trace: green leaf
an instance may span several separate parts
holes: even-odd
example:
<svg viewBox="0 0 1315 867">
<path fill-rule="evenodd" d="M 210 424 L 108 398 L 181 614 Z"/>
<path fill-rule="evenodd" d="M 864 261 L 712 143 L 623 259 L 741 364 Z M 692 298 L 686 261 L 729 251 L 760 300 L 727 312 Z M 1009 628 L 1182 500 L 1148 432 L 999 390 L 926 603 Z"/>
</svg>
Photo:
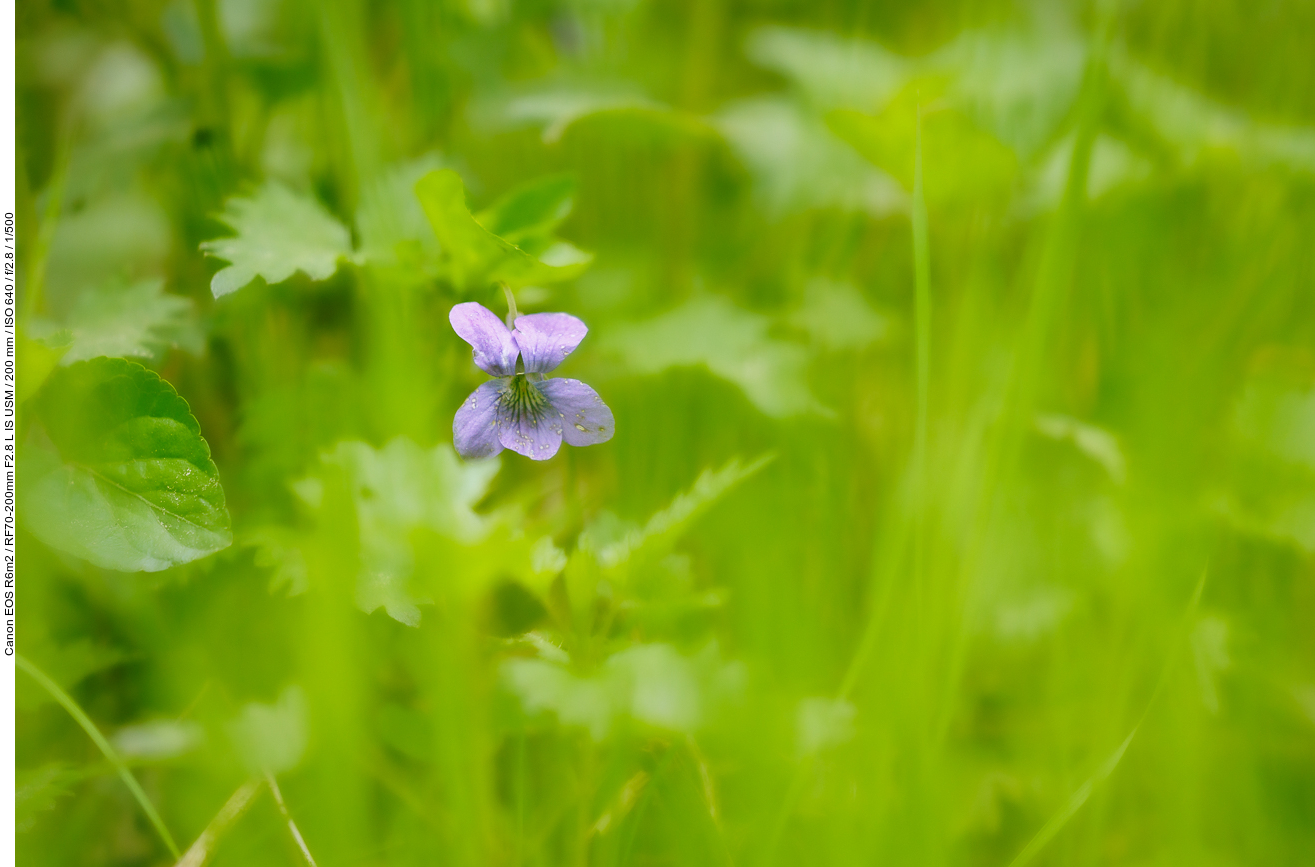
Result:
<svg viewBox="0 0 1315 867">
<path fill-rule="evenodd" d="M 536 179 L 511 191 L 489 208 L 477 215 L 476 220 L 490 232 L 514 244 L 526 246 L 526 242 L 550 238 L 551 234 L 570 213 L 574 205 L 577 188 L 576 178 L 568 174 L 559 174 Z"/>
<path fill-rule="evenodd" d="M 22 376 L 18 380 L 16 388 L 17 403 L 21 405 L 38 392 L 48 376 L 54 371 L 62 357 L 71 347 L 71 334 L 66 331 L 59 334 L 45 337 L 34 337 L 21 325 L 17 335 L 17 347 L 18 365 L 22 370 Z"/>
<path fill-rule="evenodd" d="M 596 671 L 582 677 L 561 661 L 550 659 L 510 659 L 501 666 L 502 682 L 530 715 L 550 711 L 562 726 L 579 726 L 588 730 L 595 741 L 604 740 L 617 720 L 626 718 L 660 731 L 694 734 L 737 696 L 745 676 L 741 663 L 724 659 L 716 643 L 710 643 L 693 655 L 686 656 L 667 643 L 635 644 L 610 656 Z"/>
<path fill-rule="evenodd" d="M 829 350 L 853 350 L 863 348 L 883 338 L 889 332 L 889 325 L 885 318 L 874 311 L 857 288 L 847 283 L 834 282 L 823 278 L 815 278 L 806 285 L 803 302 L 790 317 L 791 324 L 807 333 L 815 344 Z"/>
<path fill-rule="evenodd" d="M 254 702 L 245 705 L 240 715 L 227 727 L 229 736 L 247 770 L 253 774 L 271 773 L 277 775 L 292 769 L 299 763 L 305 751 L 307 736 L 307 704 L 302 690 L 296 686 L 288 686 L 281 694 L 277 704 L 269 705 Z"/>
<path fill-rule="evenodd" d="M 202 251 L 232 263 L 214 275 L 210 286 L 216 299 L 242 288 L 259 276 L 269 284 L 281 283 L 300 270 L 313 280 L 325 280 L 336 272 L 339 260 L 352 254 L 349 231 L 310 197 L 298 194 L 277 183 L 269 183 L 252 196 L 232 198 L 218 219 L 233 229 L 237 236 L 206 241 L 201 246 Z"/>
<path fill-rule="evenodd" d="M 15 818 L 17 830 L 23 832 L 31 830 L 42 814 L 51 811 L 60 800 L 70 795 L 74 784 L 81 781 L 85 774 L 61 763 L 50 763 L 34 769 L 20 769 L 16 771 L 15 786 Z"/>
<path fill-rule="evenodd" d="M 425 270 L 438 258 L 439 250 L 437 242 L 414 192 L 416 182 L 426 174 L 441 167 L 441 161 L 436 154 L 427 154 L 414 160 L 389 167 L 371 182 L 363 185 L 356 217 L 360 240 L 358 258 L 375 265 L 403 264 Z"/>
<path fill-rule="evenodd" d="M 460 567 L 466 562 L 461 552 L 479 551 L 471 560 L 484 560 L 489 569 L 496 569 L 509 547 L 503 539 L 489 540 L 495 522 L 475 512 L 474 507 L 485 495 L 500 466 L 496 460 L 463 463 L 448 444 L 426 450 L 406 438 L 396 438 L 380 450 L 361 442 L 345 441 L 324 456 L 324 463 L 342 468 L 347 477 L 359 529 L 361 559 L 356 590 L 356 604 L 367 613 L 383 607 L 390 616 L 404 624 L 418 627 L 421 617 L 419 605 L 427 600 L 418 596 L 412 582 L 418 569 L 414 538 L 418 531 L 426 531 L 452 544 L 447 563 L 454 579 L 472 577 Z M 528 559 L 528 543 L 522 546 Z M 487 540 L 490 551 L 481 548 Z"/>
<path fill-rule="evenodd" d="M 920 99 L 923 106 L 923 153 L 927 199 L 931 202 L 975 202 L 983 198 L 1006 202 L 1013 188 L 1017 165 L 1014 153 L 997 138 L 976 125 L 966 113 L 952 109 L 927 110 L 928 96 L 910 88 L 894 100 L 879 114 L 874 116 L 843 109 L 828 113 L 826 120 L 832 132 L 849 143 L 864 157 L 899 180 L 908 191 L 913 189 L 915 129 Z"/>
<path fill-rule="evenodd" d="M 771 456 L 763 456 L 746 466 L 736 457 L 717 470 L 706 469 L 689 489 L 678 494 L 667 507 L 654 514 L 642 528 L 619 534 L 600 545 L 592 527 L 580 536 L 579 549 L 592 553 L 604 568 L 610 568 L 642 558 L 651 562 L 667 554 L 675 543 L 705 511 L 740 483 L 754 475 L 771 460 Z"/>
<path fill-rule="evenodd" d="M 650 320 L 615 329 L 599 341 L 604 349 L 620 357 L 631 372 L 649 375 L 678 366 L 705 365 L 714 374 L 738 386 L 761 411 L 770 416 L 781 417 L 812 412 L 825 415 L 827 411 L 814 398 L 806 382 L 807 354 L 803 346 L 769 337 L 770 319 L 741 309 L 719 296 L 694 298 L 682 306 Z"/>
<path fill-rule="evenodd" d="M 569 260 L 557 266 L 535 258 L 510 242 L 492 233 L 478 222 L 466 206 L 464 186 L 459 175 L 450 169 L 428 173 L 415 185 L 416 194 L 443 250 L 452 281 L 460 287 L 465 288 L 501 281 L 516 285 L 557 282 L 572 278 L 582 272 L 592 258 Z"/>
<path fill-rule="evenodd" d="M 879 218 L 908 210 L 908 196 L 893 178 L 870 164 L 828 130 L 824 122 L 787 98 L 771 96 L 737 100 L 721 109 L 714 121 L 734 152 L 754 177 L 755 197 L 773 218 L 820 208 L 863 211 Z"/>
<path fill-rule="evenodd" d="M 820 31 L 765 25 L 753 30 L 746 41 L 745 52 L 752 61 L 785 77 L 811 102 L 820 107 L 848 107 L 872 110 L 879 108 L 897 92 L 913 72 L 914 64 L 871 41 Z"/>
<path fill-rule="evenodd" d="M 34 400 L 35 411 L 53 448 L 34 443 L 25 453 L 24 479 L 20 489 L 24 524 L 46 545 L 106 568 L 122 571 L 158 571 L 206 556 L 231 544 L 230 523 L 217 470 L 196 421 L 185 402 L 169 384 L 139 364 L 121 359 L 100 358 L 74 364 L 53 374 Z"/>
<path fill-rule="evenodd" d="M 193 304 L 189 299 L 165 293 L 161 280 L 146 280 L 129 285 L 113 284 L 85 292 L 80 296 L 64 324 L 72 334 L 72 344 L 61 360 L 64 365 L 102 356 L 152 358 L 168 346 L 178 346 L 197 353 L 202 347 L 200 334 L 193 317 Z"/>
</svg>

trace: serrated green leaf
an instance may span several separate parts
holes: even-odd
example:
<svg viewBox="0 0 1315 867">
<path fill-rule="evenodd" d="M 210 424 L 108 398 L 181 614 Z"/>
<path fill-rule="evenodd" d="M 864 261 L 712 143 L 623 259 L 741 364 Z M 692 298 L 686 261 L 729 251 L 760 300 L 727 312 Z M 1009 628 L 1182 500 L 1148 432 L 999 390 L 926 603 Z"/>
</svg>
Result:
<svg viewBox="0 0 1315 867">
<path fill-rule="evenodd" d="M 23 522 L 35 536 L 53 548 L 117 571 L 157 571 L 194 560 L 230 545 L 230 523 L 217 470 L 199 428 L 186 403 L 166 381 L 140 365 L 123 359 L 100 358 L 76 363 L 53 374 L 34 401 L 36 413 L 53 449 L 34 442 L 25 452 L 24 481 L 20 488 Z"/>
<path fill-rule="evenodd" d="M 269 183 L 250 197 L 236 197 L 228 200 L 225 211 L 217 218 L 237 232 L 236 236 L 205 241 L 200 247 L 204 252 L 232 263 L 213 275 L 211 289 L 216 298 L 238 290 L 260 276 L 269 284 L 281 283 L 300 270 L 313 280 L 325 280 L 336 272 L 339 260 L 352 254 L 349 231 L 312 198 L 296 193 L 277 183 Z"/>
<path fill-rule="evenodd" d="M 86 774 L 61 763 L 50 763 L 34 769 L 20 769 L 16 771 L 15 786 L 15 820 L 17 829 L 21 832 L 31 830 L 41 815 L 53 809 L 59 800 L 71 794 L 73 785 L 81 780 Z"/>
<path fill-rule="evenodd" d="M 201 335 L 195 325 L 192 302 L 188 299 L 165 293 L 161 280 L 147 280 L 128 285 L 114 284 L 83 292 L 63 324 L 72 334 L 72 344 L 61 360 L 64 365 L 102 356 L 151 358 L 168 346 L 178 346 L 195 352 L 201 348 Z"/>
<path fill-rule="evenodd" d="M 383 607 L 391 617 L 406 625 L 417 626 L 422 616 L 418 605 L 426 600 L 418 597 L 412 583 L 416 559 L 412 535 L 424 530 L 464 547 L 476 546 L 486 538 L 493 524 L 472 509 L 482 499 L 499 467 L 497 460 L 463 463 L 446 444 L 427 451 L 405 438 L 397 438 L 380 450 L 361 442 L 344 441 L 323 457 L 326 463 L 339 466 L 346 472 L 360 533 L 361 560 L 357 584 L 357 605 L 368 613 Z"/>
<path fill-rule="evenodd" d="M 741 482 L 754 475 L 772 459 L 766 455 L 745 466 L 737 457 L 718 469 L 706 469 L 688 490 L 677 495 L 667 507 L 654 514 L 643 528 L 612 534 L 606 543 L 599 545 L 594 533 L 587 531 L 581 536 L 580 549 L 591 552 L 605 569 L 636 560 L 640 555 L 649 560 L 657 559 L 669 552 L 672 546 L 707 509 Z"/>
<path fill-rule="evenodd" d="M 591 258 L 558 266 L 547 264 L 482 226 L 466 206 L 464 186 L 459 175 L 450 169 L 428 173 L 415 185 L 416 194 L 444 252 L 444 257 L 453 282 L 460 287 L 465 288 L 501 281 L 517 286 L 532 283 L 551 283 L 573 278 L 584 270 Z"/>
</svg>

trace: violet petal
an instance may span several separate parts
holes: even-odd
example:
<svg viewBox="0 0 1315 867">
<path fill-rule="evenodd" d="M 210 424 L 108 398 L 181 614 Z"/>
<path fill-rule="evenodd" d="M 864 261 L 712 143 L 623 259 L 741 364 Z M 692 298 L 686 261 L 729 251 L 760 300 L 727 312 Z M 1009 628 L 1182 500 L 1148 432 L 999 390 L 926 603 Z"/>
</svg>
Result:
<svg viewBox="0 0 1315 867">
<path fill-rule="evenodd" d="M 496 376 L 514 375 L 519 352 L 516 341 L 501 319 L 491 311 L 476 302 L 466 302 L 454 306 L 450 312 L 449 319 L 456 333 L 472 347 L 475 364 L 489 374 Z"/>
<path fill-rule="evenodd" d="M 563 438 L 570 446 L 582 446 L 602 443 L 612 438 L 615 426 L 613 414 L 594 389 L 578 380 L 563 378 L 552 378 L 538 383 L 539 388 L 548 398 L 557 411 L 562 423 Z"/>
<path fill-rule="evenodd" d="M 495 379 L 482 384 L 472 393 L 458 410 L 454 418 L 453 429 L 453 442 L 458 454 L 467 459 L 474 459 L 492 456 L 502 451 L 503 446 L 499 439 L 498 414 L 501 393 L 506 381 Z"/>
<path fill-rule="evenodd" d="M 546 373 L 552 371 L 576 348 L 589 330 L 580 319 L 566 313 L 539 313 L 518 317 L 515 321 L 514 337 L 524 359 L 525 371 L 532 373 Z"/>
<path fill-rule="evenodd" d="M 549 409 L 541 415 L 526 413 L 513 414 L 504 407 L 499 414 L 496 431 L 503 446 L 533 460 L 546 460 L 552 457 L 559 451 L 563 437 L 561 419 Z"/>
</svg>

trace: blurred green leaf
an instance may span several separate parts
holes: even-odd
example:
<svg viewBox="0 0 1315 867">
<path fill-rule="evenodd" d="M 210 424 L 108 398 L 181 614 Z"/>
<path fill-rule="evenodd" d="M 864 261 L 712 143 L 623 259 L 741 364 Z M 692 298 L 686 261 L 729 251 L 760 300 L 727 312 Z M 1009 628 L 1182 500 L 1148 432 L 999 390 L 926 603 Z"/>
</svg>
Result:
<svg viewBox="0 0 1315 867">
<path fill-rule="evenodd" d="M 200 249 L 231 264 L 217 272 L 211 280 L 211 289 L 216 298 L 238 290 L 260 276 L 269 284 L 281 283 L 299 270 L 313 280 L 325 280 L 334 274 L 340 260 L 352 254 L 349 231 L 312 198 L 294 192 L 280 184 L 270 182 L 250 197 L 235 197 L 227 201 L 225 211 L 217 218 L 238 233 L 234 236 L 204 242 Z"/>
<path fill-rule="evenodd" d="M 427 174 L 417 182 L 415 190 L 432 228 L 438 238 L 454 283 L 464 289 L 501 281 L 517 286 L 529 283 L 549 283 L 569 279 L 581 273 L 589 260 L 567 262 L 559 267 L 537 259 L 515 245 L 484 228 L 467 209 L 463 182 L 454 170 L 442 170 Z"/>
<path fill-rule="evenodd" d="M 24 372 L 15 385 L 17 401 L 20 406 L 38 392 L 48 376 L 55 370 L 64 354 L 72 347 L 72 333 L 65 331 L 36 339 L 20 326 L 17 336 L 16 347 L 18 362 Z"/>
<path fill-rule="evenodd" d="M 33 769 L 18 769 L 15 776 L 15 817 L 16 827 L 19 832 L 30 831 L 42 814 L 53 809 L 60 800 L 70 795 L 73 784 L 81 781 L 85 774 L 56 761 Z"/>
<path fill-rule="evenodd" d="M 72 343 L 60 361 L 65 365 L 102 356 L 152 358 L 168 347 L 179 347 L 198 354 L 203 348 L 203 339 L 194 317 L 194 305 L 189 299 L 165 293 L 161 280 L 147 280 L 128 285 L 118 282 L 83 292 L 62 324 L 72 333 Z"/>
<path fill-rule="evenodd" d="M 799 756 L 812 756 L 828 748 L 838 746 L 852 739 L 854 735 L 854 720 L 856 713 L 854 706 L 845 700 L 815 697 L 801 700 L 796 712 L 796 749 Z"/>
<path fill-rule="evenodd" d="M 615 328 L 599 340 L 604 350 L 620 358 L 628 371 L 639 374 L 654 374 L 673 367 L 705 365 L 712 373 L 738 386 L 763 413 L 774 417 L 827 412 L 812 395 L 806 380 L 808 356 L 804 347 L 769 336 L 770 321 L 766 317 L 740 309 L 718 295 L 694 298 L 676 309 L 643 322 Z"/>
<path fill-rule="evenodd" d="M 573 175 L 559 174 L 536 179 L 514 189 L 476 216 L 476 220 L 491 233 L 523 248 L 527 247 L 526 242 L 548 237 L 570 213 L 574 205 L 578 185 Z"/>
<path fill-rule="evenodd" d="M 204 730 L 198 722 L 161 719 L 120 728 L 110 739 L 117 752 L 126 759 L 151 760 L 155 761 L 175 758 L 197 749 L 204 742 Z"/>
<path fill-rule="evenodd" d="M 128 658 L 122 650 L 83 638 L 67 643 L 56 642 L 40 628 L 27 628 L 25 640 L 28 655 L 40 662 L 41 667 L 60 682 L 72 688 L 90 676 L 118 665 Z M 15 688 L 16 705 L 21 709 L 29 710 L 55 700 L 51 695 L 26 679 L 18 679 Z"/>
<path fill-rule="evenodd" d="M 1227 106 L 1153 71 L 1124 53 L 1116 53 L 1111 59 L 1111 70 L 1133 110 L 1173 149 L 1184 164 L 1195 164 L 1204 153 L 1213 150 L 1231 151 L 1244 162 L 1259 167 L 1276 166 L 1307 175 L 1315 174 L 1315 127 L 1269 124 L 1253 120 L 1244 112 Z"/>
<path fill-rule="evenodd" d="M 903 85 L 916 65 L 869 40 L 824 31 L 776 26 L 764 26 L 753 30 L 746 41 L 745 52 L 751 60 L 788 78 L 809 101 L 822 108 L 846 107 L 867 111 L 879 110 Z"/>
<path fill-rule="evenodd" d="M 227 732 L 240 759 L 250 774 L 256 775 L 267 773 L 277 775 L 292 769 L 299 764 L 305 751 L 307 738 L 307 704 L 303 691 L 298 686 L 287 686 L 280 695 L 277 704 L 269 705 L 254 702 L 245 705 L 238 717 L 228 724 Z"/>
<path fill-rule="evenodd" d="M 850 284 L 815 278 L 806 285 L 802 304 L 791 315 L 791 323 L 807 333 L 816 344 L 824 348 L 837 351 L 862 349 L 886 336 L 889 330 L 887 319 L 875 312 L 859 290 Z"/>
<path fill-rule="evenodd" d="M 1080 91 L 1089 51 L 1084 37 L 1069 28 L 1056 24 L 1046 28 L 1020 31 L 969 31 L 927 59 L 927 68 L 952 76 L 946 97 L 1001 141 L 1009 145 L 1022 161 L 1032 158 L 1051 142 L 1069 115 Z"/>
<path fill-rule="evenodd" d="M 825 207 L 864 211 L 878 218 L 907 210 L 907 195 L 890 175 L 862 159 L 830 130 L 821 118 L 810 114 L 791 101 L 777 97 L 759 97 L 732 102 L 720 110 L 713 121 L 753 176 L 756 197 L 773 217 Z"/>
<path fill-rule="evenodd" d="M 983 199 L 1005 201 L 1011 191 L 1017 167 L 1013 152 L 989 133 L 976 126 L 967 115 L 955 109 L 929 105 L 915 89 L 907 89 L 877 116 L 844 109 L 836 110 L 827 115 L 827 123 L 834 133 L 852 145 L 861 155 L 899 180 L 907 190 L 913 190 L 915 135 L 915 123 L 920 109 L 923 114 L 923 152 L 926 195 L 930 203 L 963 202 Z"/>
<path fill-rule="evenodd" d="M 502 664 L 503 683 L 520 699 L 527 713 L 552 712 L 563 726 L 580 726 L 587 729 L 596 742 L 605 739 L 619 719 L 628 719 L 662 731 L 692 734 L 727 704 L 734 701 L 743 685 L 744 672 L 740 663 L 724 660 L 716 644 L 708 644 L 691 657 L 664 643 L 638 643 L 610 655 L 596 672 L 586 675 L 575 673 L 564 663 L 547 659 L 511 659 Z"/>
<path fill-rule="evenodd" d="M 659 108 L 658 104 L 642 94 L 639 89 L 625 82 L 566 82 L 553 82 L 497 101 L 484 107 L 483 114 L 496 126 L 513 126 L 530 125 L 542 127 L 542 140 L 549 144 L 558 142 L 569 127 L 582 118 L 605 111 Z"/>
<path fill-rule="evenodd" d="M 401 262 L 410 265 L 426 265 L 438 259 L 439 251 L 437 241 L 415 194 L 415 183 L 425 175 L 440 168 L 443 162 L 436 154 L 427 154 L 414 160 L 391 167 L 372 182 L 364 186 L 357 214 L 357 224 L 360 234 L 360 257 L 371 263 Z"/>
<path fill-rule="evenodd" d="M 100 358 L 74 364 L 53 374 L 35 400 L 36 413 L 53 448 L 33 443 L 26 451 L 25 482 L 20 486 L 25 524 L 35 536 L 54 548 L 117 571 L 156 571 L 195 560 L 228 546 L 232 542 L 223 491 L 209 449 L 185 401 L 157 375 L 130 360 Z"/>
<path fill-rule="evenodd" d="M 642 528 L 619 526 L 611 533 L 596 523 L 581 534 L 579 549 L 589 553 L 607 570 L 642 559 L 649 562 L 658 560 L 667 555 L 675 543 L 705 511 L 742 482 L 751 477 L 770 462 L 771 456 L 764 456 L 746 465 L 736 457 L 717 470 L 709 469 L 702 472 L 691 487 L 677 495 L 668 506 L 653 515 Z"/>
<path fill-rule="evenodd" d="M 428 601 L 415 584 L 417 556 L 414 537 L 418 531 L 428 531 L 450 544 L 443 581 L 457 587 L 472 584 L 503 567 L 508 558 L 529 561 L 530 544 L 507 545 L 506 541 L 489 539 L 498 521 L 475 512 L 473 508 L 485 495 L 500 466 L 497 460 L 462 462 L 448 444 L 425 450 L 406 438 L 396 438 L 381 450 L 360 442 L 343 442 L 324 456 L 325 463 L 345 470 L 360 533 L 360 557 L 356 602 L 367 613 L 383 607 L 392 618 L 411 627 L 419 625 L 421 614 L 418 605 Z M 313 509 L 317 509 L 318 480 L 313 477 L 299 488 Z M 467 557 L 456 557 L 459 551 L 467 552 Z"/>
</svg>

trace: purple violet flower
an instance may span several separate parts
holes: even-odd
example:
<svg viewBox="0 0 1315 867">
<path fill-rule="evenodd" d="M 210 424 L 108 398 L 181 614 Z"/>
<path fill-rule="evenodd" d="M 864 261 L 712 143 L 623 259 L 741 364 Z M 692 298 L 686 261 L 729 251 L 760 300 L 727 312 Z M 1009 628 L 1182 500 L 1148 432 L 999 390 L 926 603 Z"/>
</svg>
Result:
<svg viewBox="0 0 1315 867">
<path fill-rule="evenodd" d="M 514 317 L 515 330 L 509 330 L 498 316 L 477 302 L 454 305 L 448 318 L 457 334 L 472 346 L 475 364 L 495 378 L 477 388 L 459 408 L 453 422 L 454 447 L 464 459 L 494 456 L 505 447 L 534 460 L 547 460 L 557 453 L 563 440 L 574 447 L 606 442 L 614 433 L 613 413 L 590 386 L 571 378 L 544 378 L 577 347 L 588 331 L 580 319 L 564 313 L 541 313 Z"/>
</svg>

